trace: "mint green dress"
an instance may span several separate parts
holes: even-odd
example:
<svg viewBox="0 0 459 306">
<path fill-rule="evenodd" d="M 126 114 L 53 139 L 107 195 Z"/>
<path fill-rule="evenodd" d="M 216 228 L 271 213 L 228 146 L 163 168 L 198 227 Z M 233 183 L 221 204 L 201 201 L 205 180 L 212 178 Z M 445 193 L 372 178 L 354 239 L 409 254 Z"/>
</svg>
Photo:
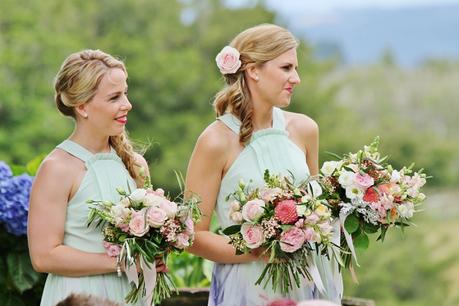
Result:
<svg viewBox="0 0 459 306">
<path fill-rule="evenodd" d="M 93 154 L 78 144 L 70 140 L 66 140 L 56 147 L 67 152 L 83 161 L 87 171 L 77 192 L 68 203 L 64 232 L 64 245 L 86 252 L 95 253 L 105 253 L 101 229 L 94 226 L 87 227 L 88 208 L 87 199 L 118 201 L 119 197 L 116 191 L 117 186 L 127 190 L 128 184 L 131 189 L 135 189 L 135 184 L 121 160 L 112 147 L 111 153 L 103 153 Z M 52 306 L 64 299 L 72 293 L 83 293 L 109 299 L 124 306 L 124 298 L 130 290 L 130 286 L 125 275 L 119 277 L 114 273 L 77 277 L 71 277 L 52 274 L 48 274 L 40 306 Z M 144 305 L 140 303 L 136 305 Z"/>
<path fill-rule="evenodd" d="M 220 226 L 224 228 L 233 224 L 229 217 L 229 201 L 224 200 L 228 194 L 233 193 L 241 179 L 247 183 L 252 180 L 251 185 L 260 187 L 264 185 L 263 176 L 265 169 L 269 169 L 272 174 L 289 175 L 289 171 L 293 173 L 295 179 L 298 183 L 308 178 L 310 174 L 304 152 L 294 143 L 289 138 L 285 126 L 284 112 L 278 108 L 273 108 L 273 124 L 272 128 L 261 130 L 254 133 L 250 141 L 232 164 L 222 180 L 215 209 Z M 264 287 L 255 284 L 265 265 L 261 260 L 242 264 L 223 264 L 215 263 L 213 271 L 208 306 L 264 306 L 269 302 L 283 297 L 278 292 L 274 293 L 271 286 Z M 324 299 L 340 303 L 342 295 L 342 279 L 337 265 L 322 257 L 315 257 L 316 265 L 326 291 L 322 295 L 311 280 L 303 279 L 300 288 L 294 288 L 287 297 L 298 301 L 314 299 Z M 241 122 L 230 113 L 217 118 L 235 133 L 239 134 Z"/>
</svg>

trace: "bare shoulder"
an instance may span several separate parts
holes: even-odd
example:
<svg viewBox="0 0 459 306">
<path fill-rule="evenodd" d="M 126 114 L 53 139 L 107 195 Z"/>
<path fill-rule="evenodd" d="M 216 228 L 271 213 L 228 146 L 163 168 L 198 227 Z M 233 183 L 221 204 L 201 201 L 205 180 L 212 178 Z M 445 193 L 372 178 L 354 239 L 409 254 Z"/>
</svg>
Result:
<svg viewBox="0 0 459 306">
<path fill-rule="evenodd" d="M 211 124 L 202 132 L 197 141 L 195 150 L 199 150 L 200 152 L 210 156 L 217 156 L 226 155 L 231 145 L 235 140 L 238 141 L 238 136 L 233 133 L 228 127 L 221 122 L 217 120 Z"/>
<path fill-rule="evenodd" d="M 36 181 L 43 182 L 48 182 L 49 184 L 53 184 L 57 183 L 60 188 L 66 189 L 70 189 L 71 187 L 77 172 L 81 172 L 85 171 L 85 167 L 83 162 L 77 158 L 68 153 L 64 151 L 59 149 L 55 149 L 45 158 L 41 164 L 36 176 Z"/>
<path fill-rule="evenodd" d="M 308 116 L 303 114 L 284 111 L 285 116 L 286 120 L 286 129 L 292 134 L 297 134 L 298 137 L 304 138 L 317 137 L 319 131 L 319 127 L 317 123 L 313 119 Z"/>
</svg>

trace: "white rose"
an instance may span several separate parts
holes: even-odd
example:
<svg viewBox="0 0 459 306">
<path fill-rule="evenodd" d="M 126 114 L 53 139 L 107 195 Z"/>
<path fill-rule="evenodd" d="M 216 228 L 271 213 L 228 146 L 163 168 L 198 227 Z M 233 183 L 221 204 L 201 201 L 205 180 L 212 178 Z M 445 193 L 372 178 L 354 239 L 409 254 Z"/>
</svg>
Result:
<svg viewBox="0 0 459 306">
<path fill-rule="evenodd" d="M 144 204 L 145 206 L 154 207 L 160 207 L 161 203 L 165 200 L 165 198 L 154 193 L 147 193 L 145 197 Z"/>
<path fill-rule="evenodd" d="M 342 164 L 342 162 L 340 161 L 326 161 L 325 163 L 324 161 L 322 168 L 321 167 L 321 172 L 326 176 L 331 176 L 335 170 L 340 168 Z"/>
<path fill-rule="evenodd" d="M 354 184 L 355 180 L 355 173 L 350 171 L 344 171 L 346 170 L 342 171 L 338 179 L 338 182 L 345 188 Z"/>
<path fill-rule="evenodd" d="M 403 203 L 398 206 L 397 207 L 397 211 L 399 212 L 400 216 L 407 219 L 412 218 L 415 211 L 414 208 L 414 204 L 410 202 L 406 202 L 404 203 Z"/>
<path fill-rule="evenodd" d="M 129 197 L 130 197 L 131 200 L 138 203 L 139 202 L 143 201 L 146 195 L 146 190 L 141 188 L 137 188 L 139 189 L 134 190 Z"/>
</svg>

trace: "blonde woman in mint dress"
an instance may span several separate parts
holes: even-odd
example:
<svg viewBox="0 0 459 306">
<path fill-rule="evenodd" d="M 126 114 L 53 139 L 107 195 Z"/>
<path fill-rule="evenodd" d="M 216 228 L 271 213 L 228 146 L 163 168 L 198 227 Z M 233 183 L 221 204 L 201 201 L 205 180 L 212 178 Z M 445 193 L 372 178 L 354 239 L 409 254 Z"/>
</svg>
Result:
<svg viewBox="0 0 459 306">
<path fill-rule="evenodd" d="M 141 167 L 148 169 L 145 159 L 134 152 L 125 132 L 128 113 L 132 107 L 127 97 L 127 71 L 122 62 L 99 50 L 85 50 L 71 55 L 66 59 L 57 75 L 55 83 L 55 99 L 59 111 L 75 120 L 75 128 L 73 133 L 45 158 L 35 179 L 30 200 L 28 235 L 30 254 L 34 270 L 48 274 L 41 302 L 42 306 L 52 306 L 73 293 L 83 293 L 107 299 L 124 305 L 124 297 L 130 291 L 130 286 L 125 276 L 118 277 L 116 259 L 107 255 L 104 249 L 101 228 L 87 227 L 88 208 L 86 203 L 87 199 L 120 200 L 115 191 L 116 187 L 131 188 L 143 184 L 138 172 Z"/>
<path fill-rule="evenodd" d="M 198 139 L 188 167 L 187 180 L 187 190 L 200 194 L 202 198 L 203 219 L 196 227 L 195 243 L 188 251 L 215 262 L 212 278 L 208 306 L 261 306 L 281 297 L 280 293 L 276 293 L 269 287 L 256 286 L 255 283 L 266 263 L 266 259 L 259 256 L 260 250 L 244 255 L 235 255 L 235 250 L 228 242 L 228 238 L 209 231 L 211 216 L 215 212 L 220 225 L 224 228 L 232 224 L 229 215 L 229 204 L 224 198 L 234 191 L 241 178 L 246 182 L 252 181 L 252 186 L 262 186 L 264 169 L 268 169 L 273 173 L 288 175 L 289 171 L 300 181 L 318 173 L 318 126 L 314 121 L 305 115 L 288 112 L 281 109 L 289 105 L 294 88 L 300 81 L 297 71 L 297 42 L 290 32 L 276 25 L 265 24 L 245 30 L 234 38 L 229 47 L 225 47 L 215 60 L 226 81 L 226 86 L 215 96 L 214 105 L 218 119 L 205 129 Z M 320 298 L 339 303 L 342 296 L 342 280 L 337 265 L 320 256 L 315 259 L 325 290 L 320 292 L 313 282 L 303 279 L 300 287 L 291 291 L 287 297 L 299 301 Z"/>
</svg>

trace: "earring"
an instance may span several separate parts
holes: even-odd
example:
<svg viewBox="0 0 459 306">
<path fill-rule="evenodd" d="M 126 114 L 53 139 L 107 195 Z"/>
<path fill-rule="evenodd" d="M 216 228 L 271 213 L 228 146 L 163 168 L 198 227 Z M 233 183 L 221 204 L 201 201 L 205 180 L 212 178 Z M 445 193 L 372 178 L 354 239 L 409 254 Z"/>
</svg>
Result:
<svg viewBox="0 0 459 306">
<path fill-rule="evenodd" d="M 259 79 L 258 74 L 256 77 L 255 75 L 255 80 L 258 81 L 259 81 Z"/>
<path fill-rule="evenodd" d="M 84 114 L 83 117 L 85 119 L 89 118 L 88 117 L 88 114 Z"/>
</svg>

